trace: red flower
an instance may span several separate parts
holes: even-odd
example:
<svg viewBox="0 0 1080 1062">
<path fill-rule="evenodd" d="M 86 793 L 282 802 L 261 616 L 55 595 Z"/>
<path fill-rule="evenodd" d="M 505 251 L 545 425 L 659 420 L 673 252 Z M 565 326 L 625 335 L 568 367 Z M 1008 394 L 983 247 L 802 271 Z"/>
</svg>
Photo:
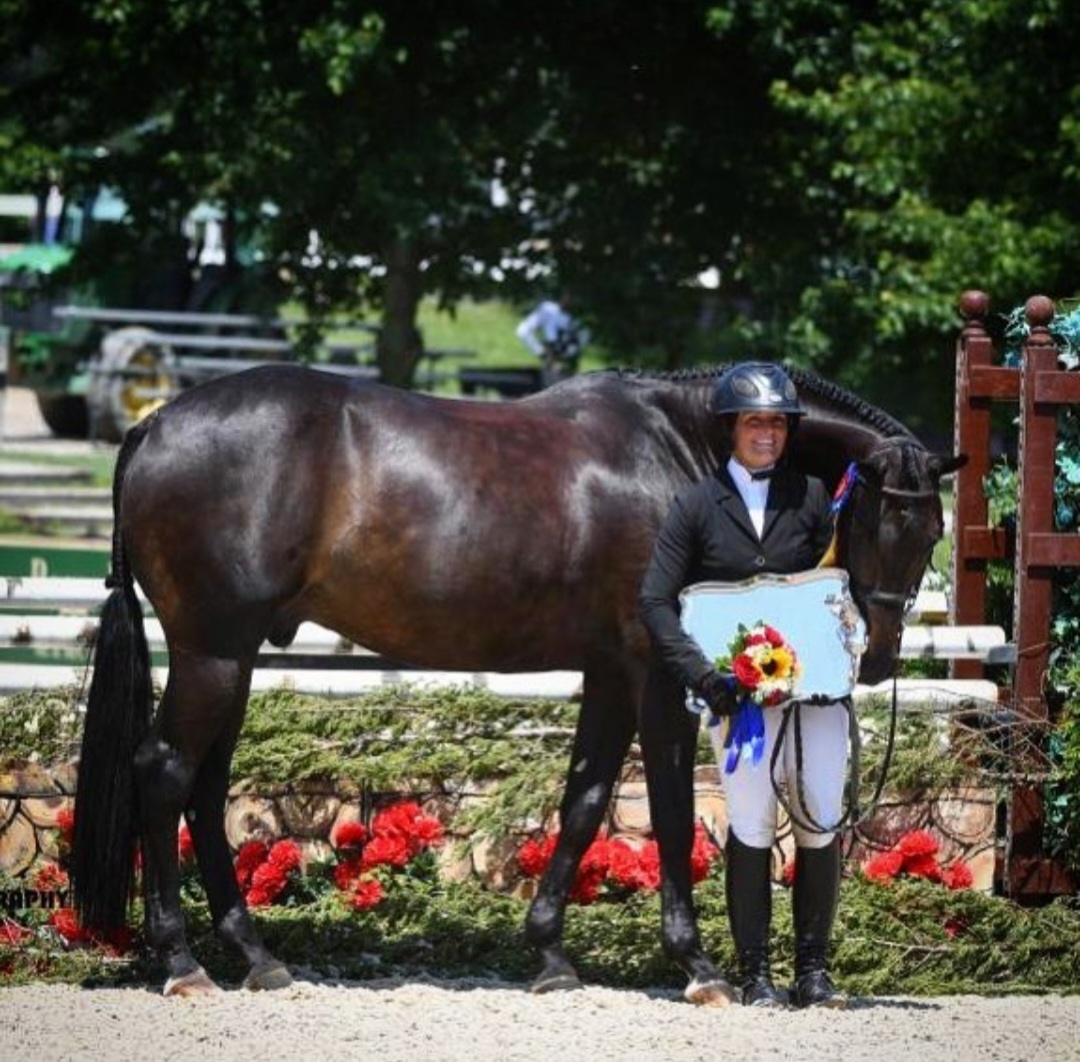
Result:
<svg viewBox="0 0 1080 1062">
<path fill-rule="evenodd" d="M 68 875 L 58 866 L 54 863 L 49 863 L 44 865 L 37 871 L 32 880 L 32 888 L 47 892 L 56 892 L 66 890 L 69 886 Z"/>
<path fill-rule="evenodd" d="M 958 859 L 949 864 L 941 869 L 941 881 L 951 890 L 957 890 L 971 887 L 974 879 L 973 872 L 968 864 Z"/>
<path fill-rule="evenodd" d="M 658 846 L 655 840 L 649 840 L 639 853 L 639 872 L 642 883 L 641 888 L 653 890 L 659 889 L 661 876 L 659 852 Z"/>
<path fill-rule="evenodd" d="M 79 924 L 75 911 L 70 908 L 59 908 L 51 913 L 48 922 L 67 942 L 72 944 L 84 942 L 88 939 L 88 934 Z"/>
<path fill-rule="evenodd" d="M 0 923 L 0 946 L 18 947 L 33 935 L 32 930 L 13 921 L 5 919 Z"/>
<path fill-rule="evenodd" d="M 245 894 L 245 901 L 249 907 L 261 907 L 271 905 L 276 894 L 271 888 L 252 884 Z"/>
<path fill-rule="evenodd" d="M 765 636 L 771 646 L 778 647 L 782 647 L 785 643 L 783 636 L 777 630 L 766 624 L 764 627 Z"/>
<path fill-rule="evenodd" d="M 366 870 L 381 865 L 403 867 L 407 865 L 412 854 L 407 839 L 397 834 L 376 834 L 367 844 L 364 849 L 361 863 Z"/>
<path fill-rule="evenodd" d="M 717 847 L 709 838 L 703 826 L 700 822 L 695 825 L 694 841 L 691 852 L 691 878 L 693 883 L 697 883 L 703 880 L 708 874 L 711 866 L 717 857 L 719 851 Z"/>
<path fill-rule="evenodd" d="M 178 834 L 178 856 L 181 863 L 189 862 L 195 855 L 194 845 L 189 828 L 186 823 L 180 826 Z"/>
<path fill-rule="evenodd" d="M 939 845 L 937 841 L 927 830 L 914 830 L 902 836 L 895 847 L 906 857 L 935 856 L 939 849 Z"/>
<path fill-rule="evenodd" d="M 790 888 L 794 885 L 795 871 L 795 856 L 791 860 L 784 863 L 781 870 L 781 883 L 785 886 Z"/>
<path fill-rule="evenodd" d="M 423 849 L 440 841 L 444 832 L 438 820 L 423 813 L 422 809 L 417 803 L 406 801 L 393 805 L 377 814 L 372 823 L 372 832 L 376 837 L 381 836 L 398 838 L 406 844 L 410 857 Z"/>
<path fill-rule="evenodd" d="M 340 824 L 336 827 L 333 837 L 334 846 L 339 849 L 359 847 L 368 839 L 368 829 L 359 821 L 349 821 Z"/>
<path fill-rule="evenodd" d="M 275 843 L 271 848 L 267 856 L 267 861 L 280 869 L 285 875 L 301 866 L 302 856 L 299 845 L 291 840 L 282 840 Z"/>
<path fill-rule="evenodd" d="M 288 872 L 281 867 L 268 860 L 256 867 L 251 878 L 251 888 L 259 888 L 267 890 L 274 894 L 282 890 L 287 882 Z"/>
<path fill-rule="evenodd" d="M 345 860 L 338 863 L 333 872 L 334 881 L 338 888 L 344 891 L 348 891 L 359 877 L 363 869 L 359 857 Z"/>
<path fill-rule="evenodd" d="M 642 854 L 622 839 L 615 839 L 609 843 L 609 852 L 608 873 L 611 880 L 617 885 L 625 889 L 634 890 L 651 887 L 644 869 Z"/>
<path fill-rule="evenodd" d="M 235 861 L 235 871 L 238 883 L 242 889 L 246 889 L 251 883 L 252 875 L 257 867 L 265 860 L 268 850 L 268 846 L 265 842 L 254 840 L 242 845 L 237 854 Z"/>
<path fill-rule="evenodd" d="M 544 872 L 553 855 L 557 843 L 558 835 L 552 834 L 538 840 L 532 839 L 526 841 L 520 849 L 517 855 L 518 864 L 522 872 L 530 878 L 539 878 Z"/>
<path fill-rule="evenodd" d="M 922 855 L 924 856 L 910 857 L 906 858 L 903 865 L 903 872 L 911 876 L 924 878 L 931 881 L 938 882 L 942 880 L 941 868 L 933 855 Z"/>
<path fill-rule="evenodd" d="M 904 865 L 904 857 L 902 853 L 894 849 L 876 855 L 866 862 L 862 868 L 864 876 L 869 880 L 885 883 L 890 882 L 898 876 Z"/>
<path fill-rule="evenodd" d="M 61 835 L 61 841 L 66 844 L 70 845 L 73 836 L 74 824 L 74 810 L 70 807 L 64 807 L 57 814 L 55 820 L 56 827 Z"/>
<path fill-rule="evenodd" d="M 582 905 L 590 905 L 598 899 L 600 887 L 603 881 L 603 875 L 595 873 L 583 873 L 579 872 L 568 895 L 569 902 L 575 902 Z"/>
<path fill-rule="evenodd" d="M 384 898 L 383 886 L 377 879 L 365 878 L 357 881 L 349 899 L 350 905 L 359 910 L 367 909 L 375 906 Z"/>
<path fill-rule="evenodd" d="M 763 676 L 759 668 L 748 656 L 740 654 L 733 662 L 732 671 L 738 683 L 747 689 L 752 690 L 756 689 L 760 683 Z"/>
</svg>

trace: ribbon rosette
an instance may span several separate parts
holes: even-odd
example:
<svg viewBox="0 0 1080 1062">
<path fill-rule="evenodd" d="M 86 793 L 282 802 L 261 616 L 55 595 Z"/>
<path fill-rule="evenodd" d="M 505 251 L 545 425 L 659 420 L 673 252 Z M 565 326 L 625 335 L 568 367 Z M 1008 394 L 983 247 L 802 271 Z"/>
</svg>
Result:
<svg viewBox="0 0 1080 1062">
<path fill-rule="evenodd" d="M 718 669 L 730 673 L 738 704 L 736 711 L 729 719 L 727 734 L 723 742 L 727 753 L 724 770 L 731 774 L 742 760 L 749 760 L 756 766 L 762 759 L 765 737 L 763 708 L 775 707 L 791 699 L 801 668 L 796 652 L 778 631 L 760 621 L 749 627 L 740 624 L 736 636 L 730 644 L 727 656 L 718 657 L 715 662 Z"/>
</svg>

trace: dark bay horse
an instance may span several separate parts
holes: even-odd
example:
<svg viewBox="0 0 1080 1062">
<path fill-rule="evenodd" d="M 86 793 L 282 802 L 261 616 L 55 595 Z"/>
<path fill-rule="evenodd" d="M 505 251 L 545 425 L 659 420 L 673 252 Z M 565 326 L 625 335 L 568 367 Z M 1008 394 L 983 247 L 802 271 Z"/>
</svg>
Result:
<svg viewBox="0 0 1080 1062">
<path fill-rule="evenodd" d="M 167 971 L 166 994 L 215 989 L 188 948 L 181 909 L 176 834 L 181 815 L 189 825 L 216 930 L 249 962 L 248 987 L 269 988 L 289 983 L 289 973 L 263 946 L 237 888 L 223 822 L 231 759 L 244 716 L 253 666 L 263 641 L 285 647 L 308 619 L 376 652 L 420 666 L 465 671 L 582 670 L 584 677 L 580 714 L 560 816 L 560 844 L 527 917 L 526 938 L 543 956 L 536 991 L 577 983 L 561 943 L 566 900 L 576 867 L 600 824 L 635 731 L 641 734 L 655 832 L 663 853 L 662 940 L 691 981 L 686 996 L 697 1002 L 720 1002 L 719 976 L 699 943 L 688 874 L 696 720 L 683 710 L 676 719 L 638 719 L 648 642 L 637 615 L 637 593 L 656 531 L 678 487 L 712 472 L 722 458 L 708 398 L 716 371 L 658 375 L 611 371 L 576 377 L 528 399 L 500 404 L 429 397 L 297 367 L 274 366 L 231 375 L 187 392 L 131 430 L 119 454 L 114 482 L 115 523 L 109 587 L 96 648 L 79 771 L 72 870 L 77 907 L 87 928 L 123 923 L 134 888 L 135 841 L 141 841 L 146 936 Z M 832 484 L 851 458 L 861 461 L 859 483 L 840 526 L 841 557 L 869 626 L 861 678 L 872 683 L 892 674 L 905 604 L 916 590 L 942 526 L 939 480 L 963 459 L 930 453 L 895 420 L 816 376 L 791 370 L 808 413 L 795 437 L 792 460 Z M 155 714 L 136 578 L 151 602 L 166 634 L 171 669 Z"/>
</svg>

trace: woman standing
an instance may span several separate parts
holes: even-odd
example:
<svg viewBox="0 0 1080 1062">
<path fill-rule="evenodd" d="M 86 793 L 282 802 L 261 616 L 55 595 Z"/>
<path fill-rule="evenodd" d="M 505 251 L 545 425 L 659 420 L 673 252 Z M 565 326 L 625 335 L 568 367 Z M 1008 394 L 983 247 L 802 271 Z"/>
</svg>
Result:
<svg viewBox="0 0 1080 1062">
<path fill-rule="evenodd" d="M 793 573 L 814 568 L 827 550 L 834 530 L 829 495 L 823 483 L 785 466 L 786 447 L 803 414 L 793 382 L 777 364 L 744 362 L 729 369 L 718 379 L 710 402 L 728 458 L 711 476 L 683 490 L 675 500 L 658 536 L 640 594 L 641 614 L 652 640 L 653 652 L 643 703 L 643 727 L 686 711 L 686 690 L 703 702 L 717 715 L 730 716 L 736 708 L 730 677 L 719 672 L 680 625 L 679 593 L 700 581 L 738 582 L 765 573 Z M 796 954 L 792 1002 L 797 1006 L 843 1007 L 847 998 L 833 986 L 827 971 L 827 955 L 838 901 L 841 863 L 838 835 L 817 831 L 800 823 L 837 823 L 841 817 L 848 751 L 848 707 L 843 701 L 808 707 L 801 719 L 804 768 L 800 786 L 795 784 L 794 751 L 786 740 L 777 763 L 777 774 L 787 778 L 797 850 L 793 896 Z M 783 1007 L 786 1001 L 773 982 L 770 969 L 771 849 L 776 837 L 778 803 L 769 769 L 781 713 L 765 711 L 765 751 L 760 763 L 740 762 L 731 773 L 721 772 L 729 823 L 725 854 L 727 907 L 739 962 L 742 1003 L 762 1007 Z M 664 796 L 650 793 L 650 802 Z"/>
</svg>

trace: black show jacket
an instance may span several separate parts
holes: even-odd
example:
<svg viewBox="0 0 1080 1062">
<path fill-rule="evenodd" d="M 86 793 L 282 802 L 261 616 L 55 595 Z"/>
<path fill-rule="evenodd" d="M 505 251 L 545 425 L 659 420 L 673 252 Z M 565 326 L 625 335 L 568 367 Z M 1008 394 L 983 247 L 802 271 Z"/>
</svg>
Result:
<svg viewBox="0 0 1080 1062">
<path fill-rule="evenodd" d="M 792 573 L 812 569 L 819 563 L 831 540 L 834 525 L 828 493 L 822 481 L 781 466 L 770 479 L 762 537 L 758 537 L 743 500 L 724 465 L 714 475 L 686 487 L 676 497 L 659 532 L 640 592 L 640 615 L 650 635 L 654 652 L 680 684 L 693 690 L 713 666 L 680 624 L 678 594 L 688 586 L 701 581 L 737 582 L 765 573 Z"/>
</svg>

